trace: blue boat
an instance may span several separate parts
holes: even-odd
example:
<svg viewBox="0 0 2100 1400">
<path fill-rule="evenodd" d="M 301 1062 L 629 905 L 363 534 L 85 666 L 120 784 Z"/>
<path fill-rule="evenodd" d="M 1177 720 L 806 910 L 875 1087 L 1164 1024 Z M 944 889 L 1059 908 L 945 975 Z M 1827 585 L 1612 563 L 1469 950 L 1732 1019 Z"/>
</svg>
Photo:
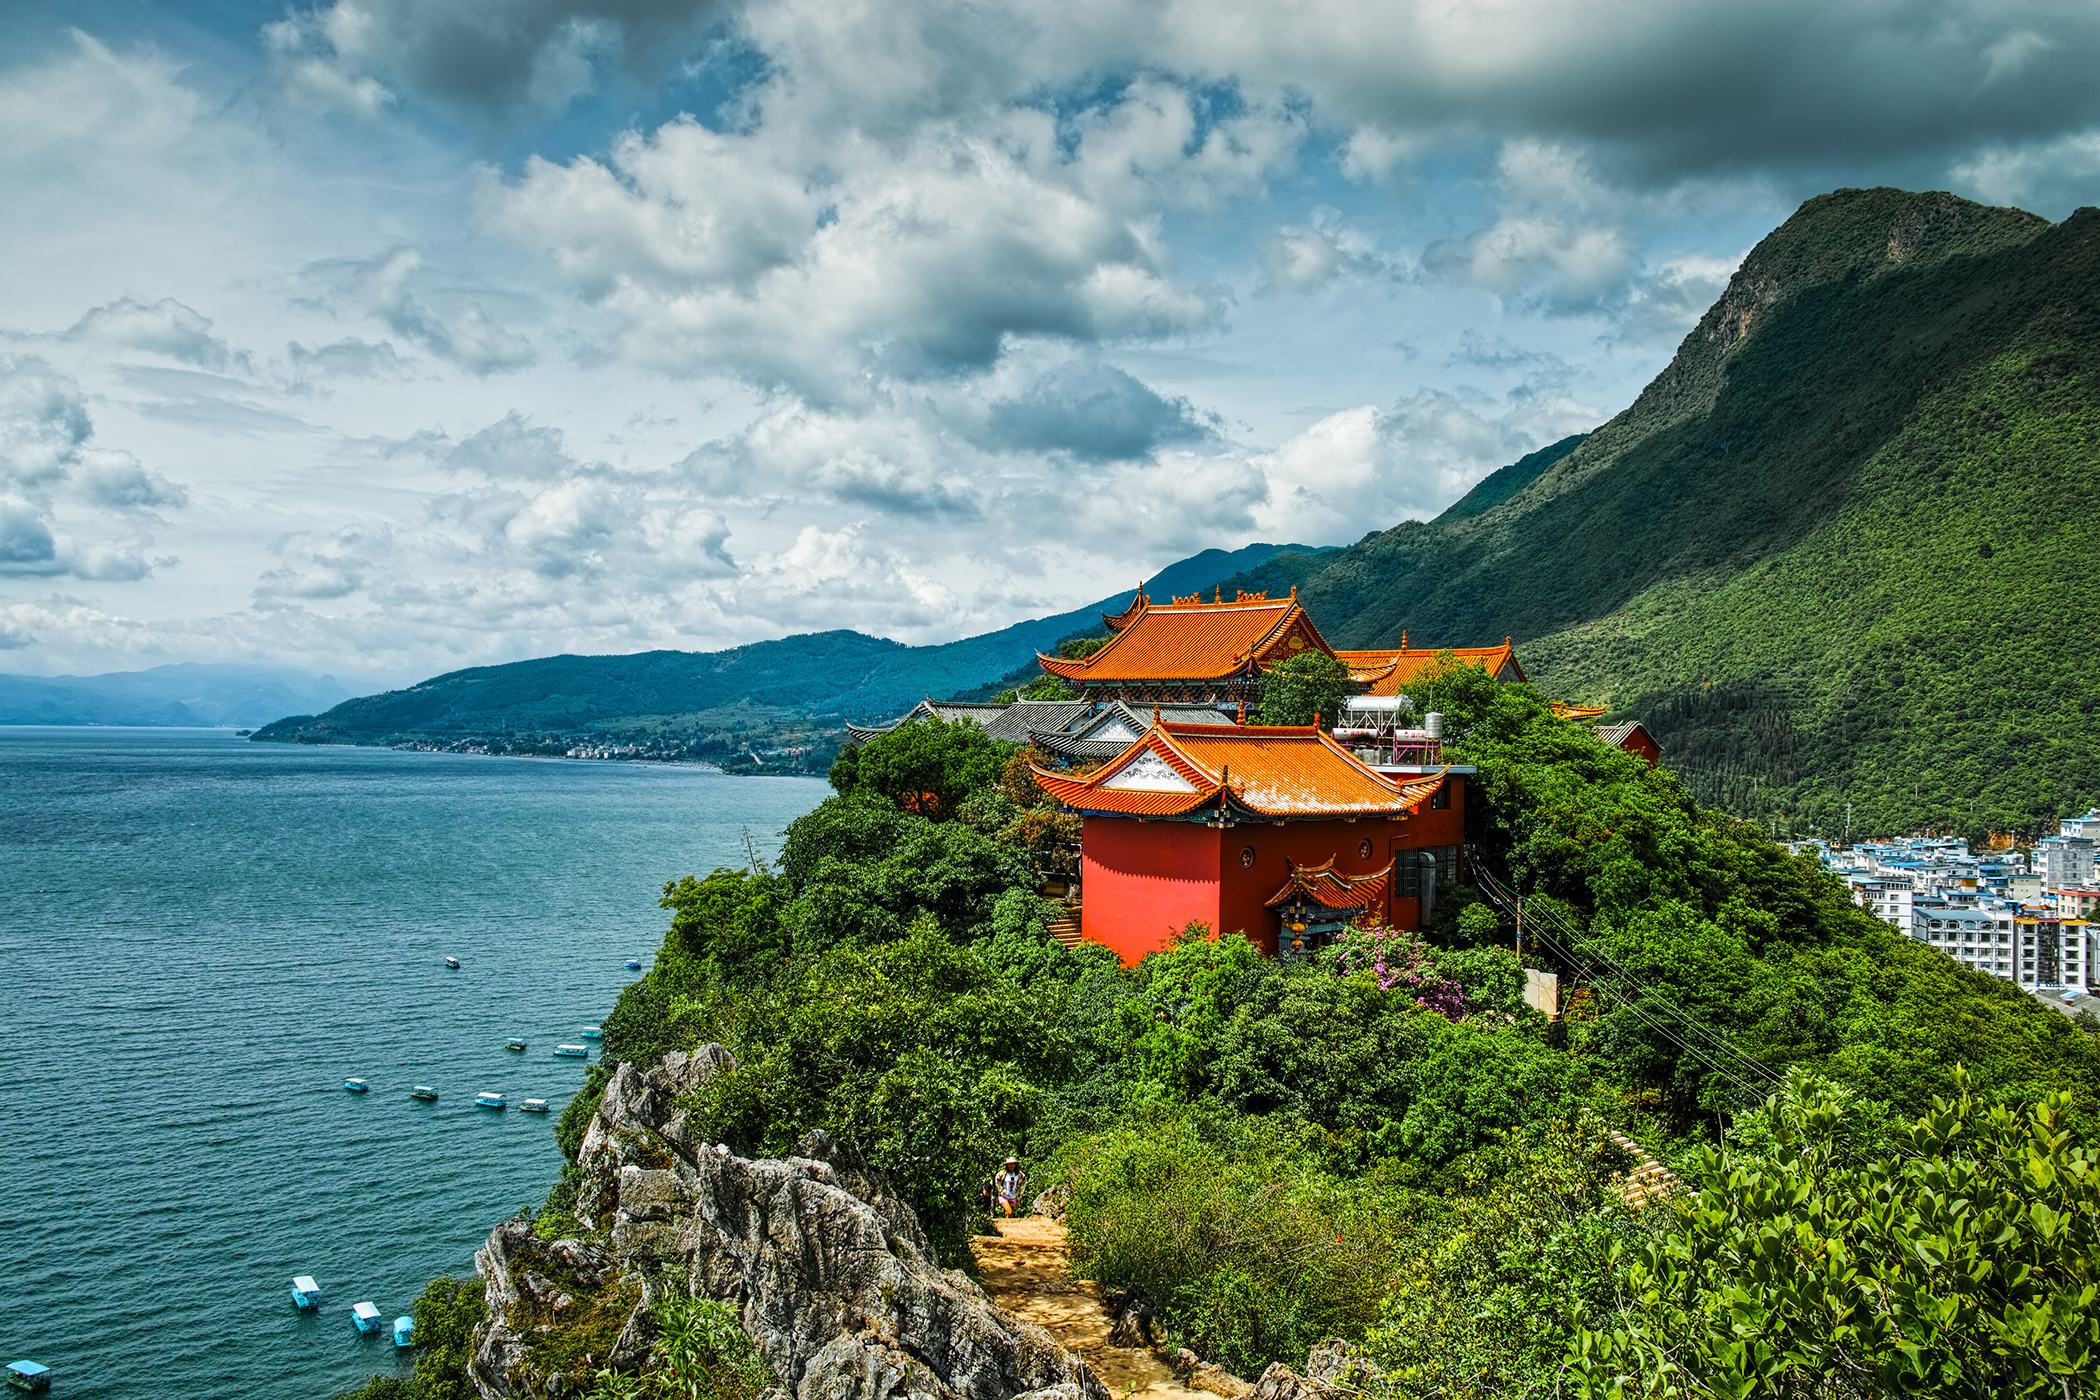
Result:
<svg viewBox="0 0 2100 1400">
<path fill-rule="evenodd" d="M 396 1348 L 405 1349 L 413 1346 L 414 1324 L 412 1316 L 404 1315 L 394 1319 L 392 1330 L 393 1343 Z"/>
<path fill-rule="evenodd" d="M 443 960 L 445 965 L 448 969 L 456 970 L 460 969 L 461 965 L 460 961 L 456 956 L 450 955 L 446 955 Z"/>
<path fill-rule="evenodd" d="M 49 1368 L 31 1360 L 19 1360 L 8 1364 L 4 1373 L 10 1386 L 23 1391 L 35 1393 L 47 1392 L 51 1386 L 53 1374 Z"/>
<path fill-rule="evenodd" d="M 357 1331 L 363 1335 L 369 1335 L 379 1330 L 382 1321 L 381 1315 L 375 1305 L 368 1301 L 362 1301 L 352 1305 L 352 1319 Z"/>
<path fill-rule="evenodd" d="M 312 1310 L 318 1307 L 321 1296 L 321 1288 L 313 1276 L 301 1275 L 294 1278 L 291 1285 L 291 1295 L 296 1307 L 302 1310 Z"/>
<path fill-rule="evenodd" d="M 477 1107 L 500 1110 L 506 1107 L 506 1097 L 502 1092 L 482 1091 L 476 1095 L 475 1102 Z"/>
<path fill-rule="evenodd" d="M 587 1058 L 589 1051 L 585 1044 L 559 1044 L 555 1047 L 554 1054 L 559 1057 L 580 1058 Z"/>
<path fill-rule="evenodd" d="M 581 1037 L 586 1040 L 598 1040 L 602 1038 L 602 1030 L 598 1025 L 583 1027 L 580 1033 Z"/>
<path fill-rule="evenodd" d="M 363 1094 L 368 1092 L 370 1087 L 366 1080 L 354 1077 L 346 1079 L 343 1086 L 346 1091 L 355 1094 Z"/>
<path fill-rule="evenodd" d="M 640 971 L 643 965 L 641 960 L 637 959 L 628 959 L 625 964 L 626 969 L 630 971 Z"/>
</svg>

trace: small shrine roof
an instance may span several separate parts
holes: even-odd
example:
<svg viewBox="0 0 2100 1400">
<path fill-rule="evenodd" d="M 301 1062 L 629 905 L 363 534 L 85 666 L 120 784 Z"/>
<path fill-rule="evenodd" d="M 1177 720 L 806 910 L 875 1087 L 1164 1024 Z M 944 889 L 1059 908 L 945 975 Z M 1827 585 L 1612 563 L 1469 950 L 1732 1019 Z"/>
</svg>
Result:
<svg viewBox="0 0 2100 1400">
<path fill-rule="evenodd" d="M 1052 796 L 1074 809 L 1138 816 L 1181 815 L 1209 804 L 1228 805 L 1256 815 L 1280 818 L 1408 814 L 1445 781 L 1442 773 L 1397 782 L 1377 773 L 1317 727 L 1156 724 L 1126 749 L 1090 775 L 1076 777 L 1034 768 L 1035 781 Z"/>
</svg>

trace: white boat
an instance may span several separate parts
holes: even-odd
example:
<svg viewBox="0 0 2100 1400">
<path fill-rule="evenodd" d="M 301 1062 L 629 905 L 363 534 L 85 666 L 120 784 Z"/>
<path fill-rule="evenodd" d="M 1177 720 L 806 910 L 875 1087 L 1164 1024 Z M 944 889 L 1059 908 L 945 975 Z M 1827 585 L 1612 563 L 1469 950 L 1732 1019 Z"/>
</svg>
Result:
<svg viewBox="0 0 2100 1400">
<path fill-rule="evenodd" d="M 542 1098 L 527 1098 L 520 1105 L 521 1112 L 530 1113 L 548 1113 L 550 1109 L 547 1101 Z"/>
<path fill-rule="evenodd" d="M 483 1091 L 476 1095 L 475 1100 L 476 1106 L 480 1107 L 500 1110 L 505 1108 L 507 1100 L 505 1094 L 499 1092 Z"/>
<path fill-rule="evenodd" d="M 450 955 L 446 955 L 443 960 L 446 967 L 457 971 L 461 966 L 460 960 L 456 956 Z"/>
</svg>

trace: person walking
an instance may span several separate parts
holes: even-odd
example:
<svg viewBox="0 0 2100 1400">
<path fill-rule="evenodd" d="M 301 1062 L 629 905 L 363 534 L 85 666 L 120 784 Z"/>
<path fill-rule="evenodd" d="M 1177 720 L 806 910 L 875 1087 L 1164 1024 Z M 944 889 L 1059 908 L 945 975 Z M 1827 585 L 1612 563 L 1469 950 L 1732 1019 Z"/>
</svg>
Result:
<svg viewBox="0 0 2100 1400">
<path fill-rule="evenodd" d="M 1009 1219 L 1020 1214 L 1026 1188 L 1026 1177 L 1017 1158 L 1009 1155 L 1004 1161 L 1001 1170 L 992 1180 L 997 1212 Z"/>
</svg>

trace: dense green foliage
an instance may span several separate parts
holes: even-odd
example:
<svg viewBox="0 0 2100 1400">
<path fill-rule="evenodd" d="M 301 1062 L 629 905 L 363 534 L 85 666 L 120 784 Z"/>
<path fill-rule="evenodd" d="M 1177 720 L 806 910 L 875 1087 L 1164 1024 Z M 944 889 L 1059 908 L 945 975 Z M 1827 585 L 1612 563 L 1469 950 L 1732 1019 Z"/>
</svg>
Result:
<svg viewBox="0 0 2100 1400">
<path fill-rule="evenodd" d="M 1318 651 L 1305 651 L 1280 663 L 1263 676 L 1259 703 L 1252 720 L 1263 725 L 1309 725 L 1324 717 L 1330 724 L 1339 716 L 1344 698 L 1355 691 L 1347 667 L 1333 657 Z"/>
<path fill-rule="evenodd" d="M 1523 1007 L 1521 966 L 1498 910 L 1463 887 L 1446 890 L 1430 935 L 1362 935 L 1302 965 L 1265 960 L 1248 939 L 1195 926 L 1132 969 L 1093 944 L 1069 950 L 1047 936 L 1032 834 L 1053 816 L 1005 750 L 968 725 L 915 724 L 876 738 L 834 773 L 837 794 L 791 827 L 776 869 L 721 870 L 666 887 L 671 926 L 656 961 L 604 1022 L 608 1062 L 718 1041 L 736 1060 L 684 1102 L 691 1132 L 746 1152 L 785 1153 L 812 1129 L 887 1177 L 948 1261 L 965 1264 L 982 1182 L 1008 1151 L 1065 1201 L 1075 1260 L 1117 1295 L 1139 1299 L 1173 1339 L 1246 1375 L 1335 1334 L 1359 1344 L 1354 1384 L 1381 1395 L 1540 1396 L 1637 1372 L 1668 1395 L 1655 1337 L 1726 1366 L 1726 1276 L 1809 1179 L 1829 1175 L 1833 1213 L 1882 1186 L 1846 1171 L 1889 1170 L 1896 1195 L 1941 1181 L 1903 1175 L 1913 1139 L 1889 1124 L 1967 1096 L 1955 1134 L 1995 1143 L 2047 1099 L 2055 1152 L 2071 1163 L 2100 1107 L 2100 1043 L 2065 1017 L 1888 931 L 1823 874 L 1740 821 L 1699 809 L 1676 780 L 1555 717 L 1535 693 L 1445 659 L 1414 686 L 1416 703 L 1445 713 L 1454 756 L 1479 767 L 1467 808 L 1474 869 L 1525 892 L 1528 962 L 1557 969 L 1585 991 L 1560 1026 Z M 1726 1220 L 1624 1205 L 1615 1184 L 1630 1162 L 1608 1129 L 1695 1164 L 1698 1142 L 1733 1124 L 1721 1178 L 1694 1164 L 1702 1211 L 1744 1172 L 1784 1168 L 1786 1135 L 1753 1110 L 1789 1068 L 1845 1098 L 1845 1151 L 1744 1201 Z M 1997 1208 L 2018 1232 L 2037 1230 L 2083 1186 L 2021 1185 L 1998 1173 Z M 605 1222 L 576 1218 L 573 1174 L 558 1185 L 535 1224 L 544 1238 L 593 1233 Z M 2047 1303 L 2028 1338 L 2033 1356 L 2082 1336 Z M 571 1153 L 606 1072 L 601 1067 L 560 1128 Z M 2076 1267 L 2057 1259 L 2036 1289 L 2085 1287 Z M 714 1361 L 680 1379 L 738 1394 Z M 652 1393 L 645 1377 L 607 1381 L 607 1394 Z M 1805 1302 L 1772 1331 L 1819 1317 Z M 1973 1331 L 1943 1346 L 1966 1357 Z"/>
<path fill-rule="evenodd" d="M 1569 1393 L 1598 1400 L 1755 1397 L 2066 1396 L 2100 1391 L 2100 1150 L 2073 1144 L 2059 1103 L 1986 1110 L 1964 1091 L 1877 1142 L 1859 1136 L 1843 1099 L 1796 1083 L 1753 1123 L 1749 1144 L 1699 1153 L 1692 1177 L 1698 1193 L 1676 1202 L 1674 1228 L 1658 1231 L 1625 1271 L 1625 1301 L 1617 1315 L 1576 1337 Z"/>
<path fill-rule="evenodd" d="M 1750 253 L 1725 294 L 1634 404 L 1539 472 L 1521 471 L 1431 522 L 1398 524 L 1312 568 L 1283 557 L 1235 582 L 1253 588 L 1298 584 L 1301 599 L 1338 646 L 1420 641 L 1477 645 L 1515 634 L 1528 672 L 1549 692 L 1644 718 L 1696 795 L 1759 821 L 1839 833 L 1849 801 L 1858 832 L 2031 830 L 2100 797 L 2100 654 L 2085 639 L 2092 567 L 2100 552 L 2100 211 L 2085 209 L 2061 224 L 1939 195 L 1856 189 L 1814 199 Z"/>
<path fill-rule="evenodd" d="M 1101 613 L 1121 612 L 1131 596 L 1123 593 L 1074 610 L 949 643 L 914 647 L 846 630 L 812 633 L 712 652 L 659 651 L 619 656 L 557 656 L 446 673 L 404 689 L 346 701 L 320 715 L 294 715 L 257 731 L 259 740 L 319 743 L 442 743 L 507 736 L 557 736 L 569 741 L 669 744 L 685 756 L 718 759 L 785 745 L 827 755 L 836 747 L 842 718 L 886 721 L 925 698 L 961 696 L 1008 675 L 1016 665 L 1076 634 L 1099 631 Z M 1144 585 L 1160 596 L 1209 588 L 1223 578 L 1260 565 L 1287 547 L 1254 543 L 1233 551 L 1208 550 L 1168 566 Z"/>
</svg>

